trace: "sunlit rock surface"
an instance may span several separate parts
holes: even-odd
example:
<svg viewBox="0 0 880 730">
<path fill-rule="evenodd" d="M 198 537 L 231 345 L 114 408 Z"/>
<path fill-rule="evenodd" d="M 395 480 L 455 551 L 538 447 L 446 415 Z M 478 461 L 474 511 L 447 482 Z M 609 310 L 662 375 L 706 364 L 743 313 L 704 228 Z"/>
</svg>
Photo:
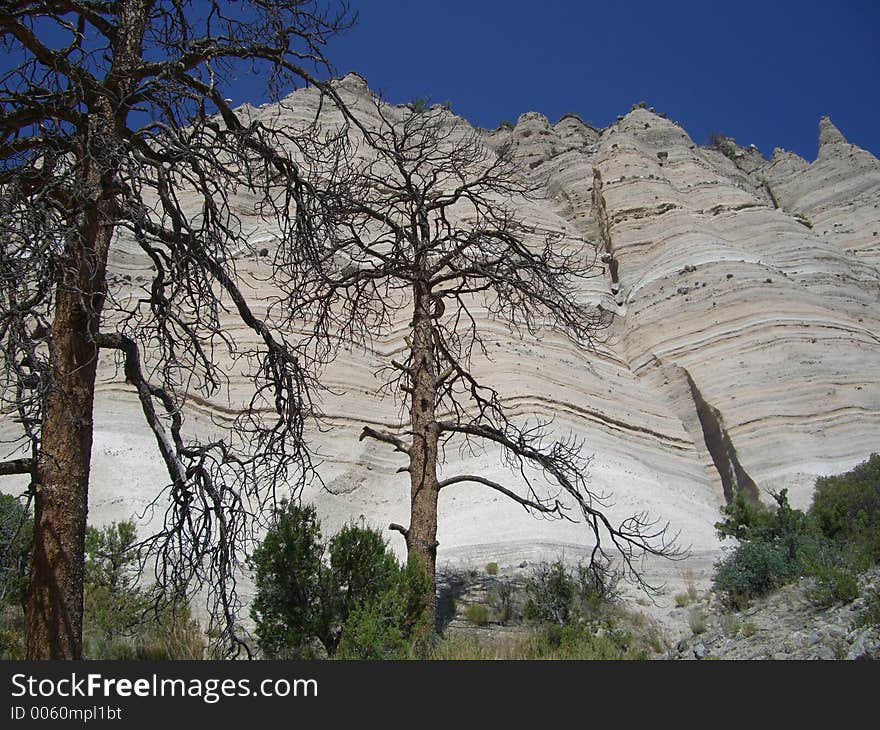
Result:
<svg viewBox="0 0 880 730">
<path fill-rule="evenodd" d="M 568 115 L 554 124 L 541 114 L 524 113 L 513 128 L 478 131 L 492 147 L 510 142 L 526 176 L 542 184 L 543 195 L 519 208 L 522 219 L 536 234 L 555 233 L 596 260 L 596 276 L 584 282 L 583 297 L 616 314 L 606 341 L 591 352 L 552 332 L 536 338 L 511 334 L 494 322 L 483 322 L 491 361 L 476 361 L 475 372 L 502 392 L 516 417 L 551 419 L 556 434 L 574 433 L 593 457 L 589 478 L 618 520 L 642 510 L 670 525 L 698 559 L 710 560 L 719 547 L 713 526 L 726 496 L 739 487 L 760 495 L 787 487 L 796 506 L 808 506 L 815 476 L 843 471 L 866 458 L 880 444 L 880 213 L 880 163 L 869 153 L 849 144 L 827 118 L 820 123 L 820 154 L 813 164 L 779 149 L 768 162 L 754 149 L 730 145 L 721 151 L 696 145 L 679 125 L 648 110 L 635 109 L 602 131 Z M 408 522 L 408 481 L 399 456 L 382 444 L 357 438 L 364 424 L 392 428 L 400 422 L 400 405 L 379 397 L 380 367 L 404 347 L 405 319 L 378 337 L 368 352 L 355 348 L 343 352 L 325 374 L 324 431 L 312 433 L 325 487 L 310 487 L 305 496 L 319 505 L 327 533 L 360 514 L 375 526 Z M 572 558 L 590 546 L 583 525 L 535 519 L 497 494 L 475 485 L 458 485 L 441 493 L 439 561 L 447 562 L 531 560 L 564 552 Z M 100 373 L 89 520 L 97 524 L 140 514 L 167 479 L 134 393 L 108 360 Z M 211 402 L 194 401 L 186 414 L 186 428 L 204 434 L 224 427 L 244 398 L 244 383 L 230 365 L 230 392 Z M 149 268 L 132 243 L 119 239 L 111 255 L 111 283 L 120 292 L 148 282 Z M 297 125 L 312 119 L 319 96 L 303 89 L 277 105 L 245 110 L 267 123 Z M 515 488 L 518 483 L 493 451 L 469 458 L 450 448 L 442 473 L 478 472 Z M 272 293 L 261 277 L 269 268 L 259 256 L 243 255 L 237 267 L 254 302 Z M 341 95 L 372 124 L 367 85 L 351 74 L 337 84 Z M 250 215 L 248 200 L 242 196 L 239 209 L 256 242 L 271 244 L 271 230 Z M 244 338 L 246 332 L 229 317 L 229 335 Z M 322 120 L 338 123 L 339 113 L 328 108 Z M 388 533 L 393 545 L 402 550 L 400 535 Z"/>
</svg>

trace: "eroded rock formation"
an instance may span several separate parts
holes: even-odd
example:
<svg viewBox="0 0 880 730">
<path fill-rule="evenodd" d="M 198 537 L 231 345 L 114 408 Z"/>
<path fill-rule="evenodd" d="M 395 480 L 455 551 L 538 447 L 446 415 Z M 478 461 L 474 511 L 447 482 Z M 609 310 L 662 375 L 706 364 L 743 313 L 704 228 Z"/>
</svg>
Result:
<svg viewBox="0 0 880 730">
<path fill-rule="evenodd" d="M 712 554 L 718 546 L 713 526 L 726 495 L 738 487 L 756 493 L 788 487 L 795 507 L 808 505 L 815 476 L 846 470 L 879 448 L 880 433 L 880 161 L 849 143 L 827 118 L 821 121 L 819 158 L 812 163 L 778 149 L 768 161 L 755 149 L 729 144 L 721 150 L 696 145 L 680 125 L 640 107 L 601 131 L 568 114 L 555 124 L 538 113 L 523 114 L 514 127 L 481 132 L 490 146 L 511 141 L 526 175 L 543 184 L 544 198 L 524 203 L 519 213 L 536 236 L 552 231 L 597 259 L 596 277 L 586 282 L 583 296 L 616 315 L 607 342 L 591 353 L 549 332 L 538 338 L 516 336 L 486 321 L 492 362 L 477 363 L 477 372 L 504 394 L 516 415 L 550 417 L 558 432 L 574 431 L 594 454 L 590 475 L 596 490 L 610 495 L 611 512 L 619 517 L 644 510 L 668 522 L 697 553 Z M 323 400 L 327 431 L 313 433 L 326 486 L 305 495 L 319 504 L 328 532 L 359 514 L 375 525 L 406 521 L 408 482 L 393 451 L 357 438 L 364 424 L 392 428 L 400 421 L 397 404 L 378 398 L 378 368 L 402 348 L 403 323 L 376 339 L 370 351 L 346 350 L 323 377 L 330 390 Z M 167 479 L 134 394 L 108 360 L 102 371 L 97 408 L 90 519 L 97 523 L 138 514 Z M 445 490 L 440 499 L 440 562 L 471 554 L 535 553 L 541 544 L 576 551 L 586 538 L 582 526 L 536 520 L 491 491 L 464 484 Z M 229 397 L 211 403 L 192 400 L 186 427 L 207 432 L 227 424 L 241 400 L 232 366 Z M 112 286 L 133 290 L 148 281 L 149 266 L 131 245 L 119 240 L 111 256 Z M 297 91 L 281 108 L 269 105 L 246 112 L 276 124 L 298 124 L 310 118 L 319 99 L 312 90 Z M 511 483 L 495 452 L 468 458 L 450 451 L 450 467 Z M 341 94 L 361 113 L 370 92 L 361 78 L 351 74 L 337 83 Z M 259 291 L 264 256 L 244 257 L 237 265 L 242 278 Z M 271 232 L 254 224 L 254 239 L 271 257 Z M 242 196 L 240 212 L 248 223 L 248 200 Z M 324 121 L 338 120 L 338 113 L 327 109 Z"/>
</svg>

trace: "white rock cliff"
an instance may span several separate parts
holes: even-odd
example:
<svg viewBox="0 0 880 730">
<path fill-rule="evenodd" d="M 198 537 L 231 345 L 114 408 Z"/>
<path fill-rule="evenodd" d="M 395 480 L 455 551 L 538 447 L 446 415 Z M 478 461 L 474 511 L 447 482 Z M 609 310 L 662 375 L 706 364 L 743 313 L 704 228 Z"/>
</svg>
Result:
<svg viewBox="0 0 880 730">
<path fill-rule="evenodd" d="M 815 476 L 844 471 L 878 449 L 880 433 L 880 161 L 849 143 L 827 118 L 821 121 L 819 158 L 812 163 L 778 149 L 768 162 L 757 151 L 730 144 L 722 151 L 696 145 L 679 125 L 647 109 L 637 108 L 604 130 L 595 129 L 570 115 L 553 124 L 540 114 L 523 114 L 514 127 L 480 132 L 491 146 L 512 140 L 525 174 L 545 182 L 545 197 L 519 211 L 534 230 L 558 232 L 596 253 L 599 267 L 584 296 L 616 314 L 608 341 L 594 353 L 553 334 L 522 339 L 487 323 L 492 361 L 476 365 L 479 373 L 499 389 L 516 415 L 551 417 L 558 432 L 574 431 L 593 455 L 590 478 L 597 491 L 612 495 L 610 512 L 618 518 L 644 510 L 666 522 L 697 555 L 713 556 L 719 547 L 713 526 L 726 496 L 739 487 L 761 495 L 788 486 L 794 505 L 808 506 Z M 334 394 L 324 397 L 328 431 L 312 434 L 326 485 L 304 495 L 318 505 L 328 532 L 358 514 L 377 526 L 407 522 L 408 482 L 392 450 L 356 438 L 364 425 L 392 426 L 399 422 L 398 406 L 377 396 L 379 365 L 403 346 L 404 322 L 367 352 L 345 351 L 324 377 Z M 167 480 L 155 444 L 141 418 L 136 396 L 109 362 L 100 374 L 89 520 L 95 524 L 139 514 Z M 464 485 L 444 490 L 440 500 L 439 561 L 519 559 L 587 546 L 583 525 L 536 520 L 495 493 Z M 146 282 L 147 263 L 122 239 L 111 254 L 111 280 L 120 288 Z M 221 427 L 236 407 L 235 371 L 228 400 L 190 405 L 185 428 L 206 431 Z M 246 112 L 277 123 L 297 123 L 315 111 L 316 92 L 303 89 L 287 99 L 283 111 L 270 105 Z M 350 75 L 338 82 L 340 93 L 358 110 L 370 93 L 360 76 Z M 496 453 L 488 452 L 466 467 L 502 479 L 506 473 Z M 241 259 L 239 269 L 245 279 L 260 272 L 261 260 Z M 463 470 L 462 456 L 449 452 L 447 470 Z M 270 239 L 254 222 L 254 237 Z"/>
</svg>

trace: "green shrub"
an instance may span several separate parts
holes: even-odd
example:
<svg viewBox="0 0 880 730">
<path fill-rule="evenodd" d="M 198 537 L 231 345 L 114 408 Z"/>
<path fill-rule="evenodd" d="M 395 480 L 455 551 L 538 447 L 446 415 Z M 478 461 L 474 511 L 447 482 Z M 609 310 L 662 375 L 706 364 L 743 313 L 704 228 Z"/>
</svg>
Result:
<svg viewBox="0 0 880 730">
<path fill-rule="evenodd" d="M 857 572 L 880 558 L 880 458 L 876 454 L 846 474 L 818 479 L 813 504 L 807 514 L 788 505 L 786 490 L 773 495 L 777 505 L 773 509 L 751 502 L 740 494 L 722 511 L 725 519 L 715 525 L 720 537 L 735 537 L 740 542 L 735 550 L 716 566 L 715 589 L 725 594 L 729 603 L 742 607 L 753 597 L 760 596 L 788 581 L 800 576 L 813 576 L 816 584 L 809 590 L 809 598 L 821 605 L 851 601 L 858 596 Z"/>
<path fill-rule="evenodd" d="M 435 643 L 429 655 L 431 659 L 456 660 L 600 660 L 645 659 L 664 650 L 664 643 L 657 624 L 641 613 L 629 612 L 616 605 L 603 620 L 576 619 L 564 625 L 546 623 L 524 627 L 522 631 L 500 633 L 464 631 L 449 631 Z"/>
<path fill-rule="evenodd" d="M 433 648 L 430 657 L 434 659 L 459 661 L 465 660 L 512 659 L 534 660 L 539 659 L 574 660 L 582 661 L 593 660 L 647 659 L 647 648 L 636 646 L 629 632 L 622 630 L 604 630 L 595 632 L 585 625 L 546 625 L 518 635 L 499 637 L 454 634 L 443 637 Z"/>
<path fill-rule="evenodd" d="M 626 658 L 645 658 L 645 652 L 640 651 L 637 657 L 629 654 L 632 643 L 632 635 L 628 631 L 603 628 L 597 632 L 588 624 L 575 623 L 562 626 L 556 625 L 546 625 L 539 635 L 539 651 L 546 658 L 562 660 L 618 660 Z"/>
<path fill-rule="evenodd" d="M 675 605 L 680 608 L 686 607 L 691 601 L 690 595 L 686 592 L 675 594 L 674 599 Z"/>
<path fill-rule="evenodd" d="M 526 633 L 500 637 L 478 636 L 472 632 L 468 634 L 452 634 L 442 637 L 432 648 L 430 658 L 436 660 L 489 660 L 496 659 L 519 660 L 596 660 L 647 659 L 647 649 L 635 646 L 631 635 L 625 630 L 603 630 L 595 633 L 588 627 L 580 625 L 559 626 L 554 624 L 540 627 L 534 627 Z"/>
<path fill-rule="evenodd" d="M 465 619 L 470 623 L 479 626 L 486 626 L 489 622 L 489 610 L 487 606 L 483 604 L 469 604 L 466 608 L 464 612 Z"/>
<path fill-rule="evenodd" d="M 745 622 L 742 627 L 741 632 L 743 637 L 748 638 L 756 634 L 758 629 L 754 623 L 750 622 Z"/>
<path fill-rule="evenodd" d="M 502 120 L 499 124 L 499 129 L 510 130 L 514 129 L 515 125 L 511 122 L 507 120 Z"/>
<path fill-rule="evenodd" d="M 379 599 L 354 607 L 347 622 L 335 657 L 344 660 L 390 660 L 407 658 L 409 644 L 400 627 L 393 607 L 387 603 L 387 594 Z"/>
<path fill-rule="evenodd" d="M 192 615 L 188 605 L 167 606 L 159 615 L 157 620 L 149 622 L 135 643 L 136 659 L 152 661 L 177 660 L 200 660 L 204 658 L 206 647 L 205 636 L 200 624 Z"/>
<path fill-rule="evenodd" d="M 712 132 L 709 136 L 709 141 L 708 143 L 710 147 L 717 150 L 730 159 L 735 159 L 737 149 L 736 144 L 734 139 L 719 132 Z"/>
<path fill-rule="evenodd" d="M 784 549 L 774 543 L 763 540 L 755 540 L 742 543 L 729 555 L 717 565 L 714 586 L 716 590 L 726 595 L 731 605 L 740 608 L 745 607 L 752 598 L 762 596 L 791 578 L 795 575 L 795 570 Z"/>
<path fill-rule="evenodd" d="M 426 651 L 431 630 L 427 620 L 427 599 L 430 583 L 427 573 L 416 559 L 411 558 L 405 567 L 399 569 L 383 592 L 354 606 L 342 628 L 340 641 L 335 656 L 339 659 L 362 660 L 386 660 L 412 658 Z"/>
<path fill-rule="evenodd" d="M 101 529 L 87 527 L 85 544 L 84 585 L 83 652 L 88 659 L 168 659 L 194 660 L 202 658 L 205 650 L 205 638 L 200 626 L 193 618 L 185 600 L 169 598 L 158 593 L 155 587 L 140 586 L 140 566 L 136 549 L 136 529 L 132 521 L 111 524 Z"/>
<path fill-rule="evenodd" d="M 454 617 L 457 611 L 458 606 L 458 602 L 455 596 L 451 595 L 446 597 L 446 610 L 449 615 Z"/>
<path fill-rule="evenodd" d="M 858 628 L 868 626 L 876 626 L 880 625 L 880 589 L 874 588 L 865 595 L 865 605 L 858 614 L 854 622 L 854 628 Z"/>
<path fill-rule="evenodd" d="M 250 611 L 256 625 L 258 645 L 264 656 L 274 658 L 313 658 L 322 652 L 334 657 L 346 634 L 345 657 L 376 658 L 380 655 L 397 655 L 397 643 L 409 639 L 425 613 L 429 582 L 418 576 L 414 566 L 401 567 L 379 532 L 360 524 L 347 524 L 325 544 L 314 507 L 284 503 L 276 515 L 275 522 L 249 560 L 257 591 Z"/>
<path fill-rule="evenodd" d="M 783 489 L 779 494 L 772 494 L 777 504 L 774 509 L 748 501 L 743 495 L 737 494 L 731 504 L 721 509 L 726 519 L 716 525 L 720 538 L 733 537 L 740 541 L 734 551 L 716 565 L 714 589 L 726 595 L 729 604 L 735 607 L 744 607 L 753 598 L 762 596 L 779 586 L 809 571 L 818 554 L 827 549 L 827 544 L 811 519 L 801 511 L 792 509 L 787 501 L 787 490 Z"/>
<path fill-rule="evenodd" d="M 249 563 L 254 572 L 255 596 L 250 613 L 255 622 L 258 646 L 266 657 L 291 659 L 313 657 L 313 638 L 318 638 L 330 643 L 330 616 L 324 605 L 325 581 L 322 564 L 324 545 L 315 508 L 284 502 L 276 514 L 274 524 L 250 558 Z"/>
<path fill-rule="evenodd" d="M 535 622 L 563 625 L 569 623 L 575 617 L 597 617 L 617 600 L 620 575 L 604 560 L 598 558 L 589 564 L 579 563 L 570 571 L 560 559 L 550 564 L 542 563 L 535 567 L 525 586 L 526 601 L 524 611 L 525 618 Z"/>
<path fill-rule="evenodd" d="M 120 647 L 121 658 L 134 657 L 134 647 L 129 640 L 141 626 L 150 607 L 151 595 L 138 587 L 139 567 L 135 551 L 136 535 L 135 525 L 130 520 L 111 524 L 99 530 L 90 526 L 86 529 L 84 575 L 84 643 L 92 658 L 105 654 L 105 649 L 116 658 L 117 650 L 108 648 L 118 643 L 126 647 L 125 653 Z"/>
<path fill-rule="evenodd" d="M 396 558 L 379 532 L 360 524 L 349 523 L 330 539 L 328 548 L 330 565 L 329 573 L 324 582 L 328 584 L 330 607 L 335 621 L 341 625 L 345 623 L 351 611 L 358 606 L 395 586 L 400 577 L 401 568 Z"/>
<path fill-rule="evenodd" d="M 491 562 L 486 564 L 485 568 L 486 574 L 494 576 L 498 574 L 499 568 L 497 562 Z"/>
<path fill-rule="evenodd" d="M 858 580 L 855 574 L 847 568 L 833 565 L 816 568 L 813 572 L 816 581 L 815 585 L 806 592 L 807 597 L 816 604 L 823 607 L 838 603 L 850 603 L 859 596 Z"/>
<path fill-rule="evenodd" d="M 552 623 L 563 625 L 567 623 L 576 605 L 577 584 L 560 559 L 551 564 L 540 564 L 535 567 L 525 587 L 526 598 L 525 617 L 531 621 Z"/>
<path fill-rule="evenodd" d="M 20 503 L 18 499 L 8 494 L 0 494 L 0 604 L 9 603 L 20 606 L 24 605 L 33 528 L 33 523 L 27 508 Z"/>
<path fill-rule="evenodd" d="M 854 555 L 865 565 L 880 561 L 880 455 L 872 454 L 869 459 L 844 474 L 818 478 L 810 512 L 825 536 L 842 546 L 850 553 Z"/>
<path fill-rule="evenodd" d="M 489 595 L 489 605 L 494 612 L 498 622 L 504 625 L 512 619 L 514 614 L 514 590 L 513 585 L 509 581 L 501 580 L 491 588 Z"/>
</svg>

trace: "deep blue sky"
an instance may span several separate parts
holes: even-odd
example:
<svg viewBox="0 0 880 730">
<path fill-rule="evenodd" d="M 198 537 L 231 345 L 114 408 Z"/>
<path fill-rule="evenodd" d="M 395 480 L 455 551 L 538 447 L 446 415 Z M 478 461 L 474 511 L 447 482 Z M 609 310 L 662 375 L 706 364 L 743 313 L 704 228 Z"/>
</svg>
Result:
<svg viewBox="0 0 880 730">
<path fill-rule="evenodd" d="M 355 27 L 330 45 L 329 54 L 339 74 L 355 69 L 394 103 L 425 96 L 436 102 L 450 101 L 454 110 L 478 126 L 491 127 L 531 110 L 544 112 L 553 122 L 568 111 L 603 127 L 641 99 L 683 125 L 697 143 L 704 143 L 712 130 L 724 132 L 743 144 L 754 143 L 768 156 L 776 146 L 792 149 L 811 160 L 816 156 L 818 119 L 827 113 L 852 142 L 880 154 L 880 0 L 797 1 L 779 0 L 717 2 L 710 0 L 599 1 L 445 0 L 436 1 L 350 0 L 360 17 Z"/>
<path fill-rule="evenodd" d="M 338 75 L 355 70 L 394 103 L 423 97 L 446 103 L 476 126 L 493 127 L 526 111 L 541 111 L 554 122 L 569 111 L 596 125 L 605 126 L 641 99 L 683 125 L 697 143 L 705 143 L 713 130 L 735 137 L 740 144 L 756 144 L 766 156 L 777 146 L 794 150 L 811 161 L 816 155 L 819 117 L 829 115 L 850 141 L 880 155 L 880 0 L 649 0 L 410 0 L 349 0 L 359 17 L 354 26 L 326 49 Z M 243 67 L 226 92 L 237 102 L 265 102 L 264 88 Z M 19 60 L 14 55 L 0 58 L 0 70 Z"/>
</svg>

